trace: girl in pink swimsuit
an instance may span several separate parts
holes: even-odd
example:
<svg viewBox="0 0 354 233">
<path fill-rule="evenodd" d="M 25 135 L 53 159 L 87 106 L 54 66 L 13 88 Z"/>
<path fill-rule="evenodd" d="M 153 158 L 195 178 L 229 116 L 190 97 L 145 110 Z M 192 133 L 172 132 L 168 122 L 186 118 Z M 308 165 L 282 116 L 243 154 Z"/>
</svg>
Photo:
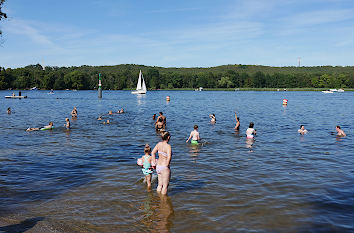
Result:
<svg viewBox="0 0 354 233">
<path fill-rule="evenodd" d="M 169 132 L 165 132 L 161 134 L 162 142 L 160 142 L 156 145 L 151 154 L 152 154 L 152 160 L 155 161 L 156 157 L 156 153 L 158 153 L 159 159 L 157 160 L 156 171 L 158 175 L 158 183 L 157 192 L 161 192 L 161 194 L 167 194 L 167 190 L 169 185 L 171 171 L 170 170 L 170 165 L 172 154 L 172 152 L 171 145 L 168 143 L 170 139 L 170 135 Z"/>
</svg>

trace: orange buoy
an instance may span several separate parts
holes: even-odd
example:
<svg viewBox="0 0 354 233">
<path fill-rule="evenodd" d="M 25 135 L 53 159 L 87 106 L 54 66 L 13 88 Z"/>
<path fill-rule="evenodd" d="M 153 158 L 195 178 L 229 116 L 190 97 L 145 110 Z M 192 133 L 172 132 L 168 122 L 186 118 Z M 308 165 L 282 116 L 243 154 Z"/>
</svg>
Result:
<svg viewBox="0 0 354 233">
<path fill-rule="evenodd" d="M 170 101 L 170 96 L 166 96 L 166 101 Z"/>
<path fill-rule="evenodd" d="M 287 99 L 283 99 L 283 103 L 281 104 L 286 105 L 287 105 L 288 101 Z"/>
</svg>

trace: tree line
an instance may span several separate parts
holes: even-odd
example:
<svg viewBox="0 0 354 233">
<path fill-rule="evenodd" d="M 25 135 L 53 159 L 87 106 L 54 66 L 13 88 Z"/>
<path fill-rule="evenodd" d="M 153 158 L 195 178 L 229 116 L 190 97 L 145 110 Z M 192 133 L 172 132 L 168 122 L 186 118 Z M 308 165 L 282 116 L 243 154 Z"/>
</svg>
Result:
<svg viewBox="0 0 354 233">
<path fill-rule="evenodd" d="M 133 89 L 136 87 L 139 71 L 142 70 L 145 80 L 148 89 L 199 88 L 197 87 L 212 88 L 354 88 L 354 67 L 327 66 L 305 67 L 277 67 L 246 65 L 229 65 L 206 68 L 167 68 L 128 64 L 129 65 L 105 66 L 56 67 L 52 66 L 43 67 L 39 64 L 13 69 L 0 67 L 0 89 L 27 89 L 33 87 L 37 87 L 43 89 L 53 89 L 60 90 L 67 89 L 88 90 L 97 89 L 98 85 L 98 74 L 101 73 L 103 89 L 119 90 L 126 89 Z"/>
</svg>

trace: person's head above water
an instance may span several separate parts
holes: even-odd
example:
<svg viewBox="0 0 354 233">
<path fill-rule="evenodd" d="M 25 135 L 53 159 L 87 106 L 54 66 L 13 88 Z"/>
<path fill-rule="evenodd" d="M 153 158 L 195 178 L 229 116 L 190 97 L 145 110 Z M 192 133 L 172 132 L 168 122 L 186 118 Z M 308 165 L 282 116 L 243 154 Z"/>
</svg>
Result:
<svg viewBox="0 0 354 233">
<path fill-rule="evenodd" d="M 69 118 L 65 118 L 65 121 L 69 121 Z"/>
<path fill-rule="evenodd" d="M 146 154 L 150 154 L 151 152 L 151 146 L 150 148 L 149 144 L 146 144 L 144 148 L 144 153 Z"/>
<path fill-rule="evenodd" d="M 198 129 L 198 125 L 194 125 L 194 129 L 197 130 Z"/>
<path fill-rule="evenodd" d="M 303 129 L 304 127 L 304 125 L 300 125 L 300 129 Z"/>
<path fill-rule="evenodd" d="M 253 128 L 254 126 L 254 124 L 255 123 L 251 122 L 250 121 L 249 128 Z"/>
<path fill-rule="evenodd" d="M 159 112 L 160 115 L 163 115 L 163 112 Z"/>
<path fill-rule="evenodd" d="M 49 125 L 52 126 L 53 126 L 53 122 L 49 122 Z"/>
<path fill-rule="evenodd" d="M 170 137 L 170 133 L 167 131 L 161 134 L 161 136 L 162 140 L 165 141 L 169 141 Z"/>
</svg>

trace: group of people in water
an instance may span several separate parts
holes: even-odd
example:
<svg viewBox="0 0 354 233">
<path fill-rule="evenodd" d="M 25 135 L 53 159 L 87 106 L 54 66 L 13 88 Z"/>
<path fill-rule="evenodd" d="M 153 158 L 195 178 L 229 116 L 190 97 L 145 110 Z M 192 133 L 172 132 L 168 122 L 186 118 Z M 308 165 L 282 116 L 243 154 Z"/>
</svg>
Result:
<svg viewBox="0 0 354 233">
<path fill-rule="evenodd" d="M 142 173 L 145 175 L 144 180 L 149 188 L 151 187 L 153 170 L 156 170 L 158 178 L 157 192 L 163 194 L 167 194 L 171 174 L 170 165 L 172 157 L 172 149 L 169 143 L 171 137 L 170 133 L 166 131 L 166 125 L 167 121 L 162 112 L 159 112 L 159 116 L 153 115 L 154 125 L 157 132 L 161 134 L 161 142 L 157 143 L 153 150 L 147 143 L 144 148 L 144 154 L 136 163 L 142 167 Z M 194 129 L 191 131 L 186 143 L 190 142 L 193 145 L 200 145 L 201 139 L 198 129 L 198 125 L 194 125 Z M 257 132 L 254 128 L 254 123 L 250 122 L 246 132 L 246 140 L 253 140 Z M 54 128 L 52 121 L 48 125 L 38 128 L 29 128 L 25 131 L 50 130 Z M 239 132 L 240 128 L 240 119 L 235 111 L 234 113 L 236 122 L 234 129 Z M 347 136 L 338 124 L 336 127 L 337 136 L 342 137 Z M 302 124 L 297 132 L 303 135 L 309 133 Z M 65 118 L 65 122 L 64 127 L 68 130 L 72 127 L 69 118 Z M 71 112 L 72 119 L 76 119 L 78 116 L 78 112 L 75 106 Z M 124 109 L 122 108 L 116 112 L 109 111 L 107 115 L 120 114 L 124 113 Z M 216 118 L 215 114 L 210 114 L 210 124 L 216 124 Z M 10 106 L 7 110 L 8 115 L 12 113 Z M 105 124 L 110 124 L 109 120 L 102 122 Z M 103 120 L 102 116 L 99 116 L 97 120 Z"/>
<path fill-rule="evenodd" d="M 163 195 L 167 194 L 167 190 L 169 185 L 171 173 L 170 166 L 171 161 L 172 157 L 172 151 L 171 146 L 169 142 L 171 136 L 169 132 L 166 131 L 166 118 L 161 111 L 156 119 L 156 114 L 153 115 L 153 118 L 156 131 L 161 134 L 162 141 L 158 143 L 152 151 L 150 145 L 146 144 L 144 148 L 144 155 L 137 160 L 137 164 L 142 167 L 142 172 L 144 176 L 144 181 L 147 185 L 148 188 L 151 188 L 153 170 L 156 169 L 156 171 L 158 178 L 157 192 L 163 194 Z M 199 145 L 201 140 L 200 135 L 198 131 L 198 125 L 194 125 L 194 129 L 191 132 L 186 142 L 187 144 L 190 140 L 191 145 Z M 248 127 L 246 131 L 246 140 L 253 140 L 257 132 L 254 128 L 254 123 L 250 122 Z M 240 130 L 240 119 L 235 111 L 235 117 L 236 123 L 234 128 L 236 132 Z M 337 136 L 342 137 L 347 136 L 338 124 L 336 127 Z M 216 124 L 216 118 L 215 114 L 209 114 L 211 124 Z M 298 131 L 302 135 L 308 133 L 303 124 Z M 156 155 L 159 155 L 157 160 Z"/>
</svg>

